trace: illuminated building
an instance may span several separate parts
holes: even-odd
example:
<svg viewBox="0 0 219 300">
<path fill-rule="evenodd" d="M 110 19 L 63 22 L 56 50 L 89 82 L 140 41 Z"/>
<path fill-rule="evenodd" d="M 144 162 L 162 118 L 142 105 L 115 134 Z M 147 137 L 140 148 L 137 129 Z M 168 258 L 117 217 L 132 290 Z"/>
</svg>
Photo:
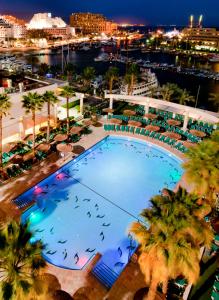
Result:
<svg viewBox="0 0 219 300">
<path fill-rule="evenodd" d="M 208 49 L 219 49 L 219 31 L 216 30 L 216 28 L 209 28 L 193 27 L 189 27 L 191 28 L 186 28 L 182 30 L 182 38 L 197 47 Z"/>
<path fill-rule="evenodd" d="M 11 38 L 12 36 L 12 26 L 6 22 L 5 21 L 0 15 L 0 39 L 4 40 L 8 38 Z"/>
<path fill-rule="evenodd" d="M 26 31 L 27 33 L 25 22 L 22 20 L 12 16 L 6 15 L 2 15 L 4 16 L 0 16 L 0 38 L 4 39 L 11 38 L 19 39 L 20 38 L 25 38 L 26 36 Z"/>
<path fill-rule="evenodd" d="M 27 25 L 28 30 L 42 30 L 54 37 L 65 37 L 72 33 L 70 29 L 64 21 L 59 17 L 52 17 L 51 13 L 37 13 L 36 15 L 35 13 L 31 20 Z"/>
<path fill-rule="evenodd" d="M 117 24 L 111 21 L 107 20 L 104 16 L 100 14 L 86 13 L 75 13 L 70 16 L 70 26 L 80 30 L 83 34 L 99 33 L 103 33 L 110 34 L 117 30 Z"/>
</svg>

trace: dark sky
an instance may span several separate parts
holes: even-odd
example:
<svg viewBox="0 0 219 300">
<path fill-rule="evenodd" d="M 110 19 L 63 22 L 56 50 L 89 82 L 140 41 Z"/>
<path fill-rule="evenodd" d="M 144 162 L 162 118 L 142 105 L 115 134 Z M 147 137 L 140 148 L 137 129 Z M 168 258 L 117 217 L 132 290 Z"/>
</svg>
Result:
<svg viewBox="0 0 219 300">
<path fill-rule="evenodd" d="M 120 22 L 141 22 L 152 25 L 163 24 L 172 24 L 183 25 L 187 24 L 190 13 L 195 15 L 196 19 L 202 13 L 204 17 L 204 25 L 214 25 L 219 26 L 219 0 L 139 0 L 0 0 L 0 13 L 13 13 L 28 20 L 34 12 L 51 12 L 57 16 L 61 16 L 66 20 L 68 20 L 68 16 L 73 12 L 79 11 L 88 12 L 86 11 L 103 13 L 105 15 L 110 18 Z"/>
</svg>

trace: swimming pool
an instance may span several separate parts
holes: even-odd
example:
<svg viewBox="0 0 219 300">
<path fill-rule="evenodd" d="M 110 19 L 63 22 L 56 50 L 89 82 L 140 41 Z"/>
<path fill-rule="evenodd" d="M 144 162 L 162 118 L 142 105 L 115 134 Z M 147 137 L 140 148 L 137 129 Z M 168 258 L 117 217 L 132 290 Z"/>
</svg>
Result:
<svg viewBox="0 0 219 300">
<path fill-rule="evenodd" d="M 43 255 L 47 261 L 57 266 L 70 269 L 82 269 L 97 252 L 102 254 L 101 260 L 110 268 L 119 274 L 127 263 L 136 247 L 136 243 L 128 233 L 128 228 L 133 221 L 139 220 L 139 214 L 141 210 L 149 206 L 149 199 L 154 195 L 160 193 L 163 187 L 173 188 L 182 176 L 181 160 L 172 154 L 159 147 L 134 138 L 130 139 L 122 137 L 108 136 L 78 157 L 67 164 L 37 185 L 18 197 L 17 201 L 35 200 L 35 204 L 23 213 L 22 221 L 30 221 L 30 228 L 34 233 L 34 239 L 41 239 L 46 246 Z"/>
</svg>

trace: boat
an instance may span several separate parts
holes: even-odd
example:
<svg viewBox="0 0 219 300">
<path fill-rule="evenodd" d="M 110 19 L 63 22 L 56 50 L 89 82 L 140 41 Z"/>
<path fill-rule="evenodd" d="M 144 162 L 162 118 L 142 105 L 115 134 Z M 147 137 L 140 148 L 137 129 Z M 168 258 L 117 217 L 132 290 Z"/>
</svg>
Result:
<svg viewBox="0 0 219 300">
<path fill-rule="evenodd" d="M 127 48 L 121 48 L 120 51 L 123 52 L 133 52 L 140 51 L 140 48 L 129 47 Z"/>
<path fill-rule="evenodd" d="M 141 51 L 141 53 L 150 53 L 152 51 L 146 48 L 142 48 Z"/>
<path fill-rule="evenodd" d="M 219 63 L 219 55 L 216 55 L 212 56 L 210 59 L 209 57 L 209 62 L 215 63 Z"/>
<path fill-rule="evenodd" d="M 95 58 L 94 59 L 95 62 L 108 61 L 109 59 L 109 55 L 106 53 L 101 53 L 100 55 Z"/>
<path fill-rule="evenodd" d="M 158 86 L 158 81 L 156 75 L 149 69 L 147 70 L 141 70 L 140 81 L 135 84 L 134 84 L 133 88 L 132 95 L 137 96 L 150 96 L 153 90 L 157 88 Z M 123 95 L 128 95 L 128 84 L 122 84 L 120 89 L 120 93 Z"/>
</svg>

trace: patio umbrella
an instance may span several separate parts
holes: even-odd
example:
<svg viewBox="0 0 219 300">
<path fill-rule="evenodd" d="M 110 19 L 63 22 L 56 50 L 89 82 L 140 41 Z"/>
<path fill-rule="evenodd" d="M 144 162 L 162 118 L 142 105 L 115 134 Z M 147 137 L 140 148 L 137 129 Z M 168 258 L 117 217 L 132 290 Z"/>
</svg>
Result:
<svg viewBox="0 0 219 300">
<path fill-rule="evenodd" d="M 168 132 L 165 132 L 162 134 L 168 137 L 173 139 L 180 140 L 181 139 L 181 135 L 177 133 L 173 132 L 172 132 L 166 131 Z"/>
<path fill-rule="evenodd" d="M 35 156 L 33 152 L 29 152 L 31 153 L 24 154 L 23 159 L 23 161 L 27 161 L 34 158 Z"/>
<path fill-rule="evenodd" d="M 56 148 L 59 152 L 67 153 L 72 152 L 73 148 L 74 147 L 70 144 L 61 143 L 57 145 Z"/>
<path fill-rule="evenodd" d="M 114 118 L 113 118 L 109 120 L 110 123 L 115 124 L 121 125 L 122 124 L 122 120 Z"/>
<path fill-rule="evenodd" d="M 83 128 L 78 126 L 74 126 L 70 129 L 70 133 L 73 134 L 79 134 L 83 129 Z"/>
<path fill-rule="evenodd" d="M 128 116 L 132 116 L 136 115 L 136 112 L 132 110 L 125 110 L 124 109 L 123 114 Z"/>
<path fill-rule="evenodd" d="M 169 119 L 166 121 L 168 125 L 175 126 L 177 126 L 181 124 L 181 122 L 177 120 L 173 119 Z"/>
<path fill-rule="evenodd" d="M 73 146 L 73 151 L 72 149 L 73 153 L 78 154 L 80 154 L 84 152 L 85 150 L 85 148 L 80 145 L 77 145 Z"/>
<path fill-rule="evenodd" d="M 9 160 L 14 163 L 17 164 L 21 163 L 23 161 L 23 157 L 22 156 L 17 154 L 17 155 L 12 156 Z"/>
<path fill-rule="evenodd" d="M 160 130 L 160 127 L 158 126 L 152 125 L 148 125 L 144 128 L 147 130 L 151 131 L 155 131 L 156 132 Z"/>
<path fill-rule="evenodd" d="M 60 142 L 67 140 L 68 136 L 65 134 L 57 134 L 54 138 L 55 141 Z"/>
<path fill-rule="evenodd" d="M 190 148 L 195 146 L 196 145 L 198 144 L 187 141 L 183 141 L 182 143 L 186 148 Z"/>
<path fill-rule="evenodd" d="M 198 130 L 193 129 L 192 128 L 189 132 L 194 135 L 198 137 L 202 138 L 206 136 L 206 133 L 203 132 Z"/>
<path fill-rule="evenodd" d="M 113 113 L 114 111 L 114 109 L 109 108 L 106 108 L 102 109 L 103 112 L 108 113 Z"/>
<path fill-rule="evenodd" d="M 30 134 L 28 135 L 23 139 L 26 141 L 33 141 L 33 134 Z"/>
<path fill-rule="evenodd" d="M 132 120 L 130 120 L 129 119 L 128 124 L 132 126 L 140 127 L 142 124 L 141 122 Z"/>
<path fill-rule="evenodd" d="M 51 147 L 50 144 L 44 143 L 40 144 L 35 148 L 38 150 L 44 152 L 48 152 L 49 151 Z"/>
<path fill-rule="evenodd" d="M 156 119 L 157 117 L 157 115 L 156 114 L 148 113 L 144 115 L 145 118 L 152 119 Z"/>
<path fill-rule="evenodd" d="M 4 152 L 8 152 L 15 149 L 18 145 L 19 141 L 14 141 L 16 142 L 11 142 L 4 145 L 3 146 L 3 150 Z"/>
</svg>

